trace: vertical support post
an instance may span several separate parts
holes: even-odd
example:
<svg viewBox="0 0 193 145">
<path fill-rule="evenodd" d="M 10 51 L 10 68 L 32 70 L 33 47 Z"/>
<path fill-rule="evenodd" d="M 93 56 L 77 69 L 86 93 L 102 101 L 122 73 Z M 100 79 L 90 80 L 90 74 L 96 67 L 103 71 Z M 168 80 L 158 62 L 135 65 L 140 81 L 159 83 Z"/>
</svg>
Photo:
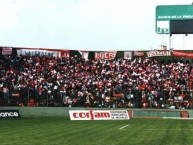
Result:
<svg viewBox="0 0 193 145">
<path fill-rule="evenodd" d="M 169 37 L 169 50 L 171 51 L 172 50 L 171 45 L 171 40 L 172 34 L 170 32 Z"/>
</svg>

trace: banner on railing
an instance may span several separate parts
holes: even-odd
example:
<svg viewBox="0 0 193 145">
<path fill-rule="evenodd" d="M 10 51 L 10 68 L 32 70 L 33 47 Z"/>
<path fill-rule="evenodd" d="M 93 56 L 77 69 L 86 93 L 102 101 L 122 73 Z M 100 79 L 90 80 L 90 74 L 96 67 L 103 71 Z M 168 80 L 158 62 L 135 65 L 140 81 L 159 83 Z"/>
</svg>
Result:
<svg viewBox="0 0 193 145">
<path fill-rule="evenodd" d="M 138 57 L 143 57 L 145 54 L 145 52 L 141 51 L 134 51 L 134 52 L 133 56 Z"/>
<path fill-rule="evenodd" d="M 147 56 L 150 57 L 163 56 L 171 56 L 171 51 L 166 51 L 168 50 L 164 51 L 153 50 L 148 52 L 147 51 Z"/>
<path fill-rule="evenodd" d="M 178 57 L 191 58 L 193 58 L 193 52 L 189 52 L 181 51 L 174 50 L 172 54 L 173 56 Z"/>
<path fill-rule="evenodd" d="M 131 59 L 132 57 L 132 52 L 131 51 L 129 52 L 124 52 L 124 59 Z"/>
<path fill-rule="evenodd" d="M 2 47 L 2 55 L 12 55 L 12 48 L 10 47 Z"/>
<path fill-rule="evenodd" d="M 116 53 L 118 52 L 114 51 L 112 52 L 95 52 L 95 60 L 101 59 L 104 60 L 111 60 L 115 58 L 116 57 Z"/>
<path fill-rule="evenodd" d="M 70 56 L 70 50 L 60 50 L 61 55 L 60 53 L 61 57 L 69 58 Z"/>
<path fill-rule="evenodd" d="M 55 57 L 70 57 L 70 51 L 68 50 L 63 50 L 47 49 L 30 49 L 20 48 L 22 49 L 17 49 L 17 55 L 26 56 L 40 56 Z"/>
<path fill-rule="evenodd" d="M 86 61 L 87 60 L 89 55 L 89 51 L 83 51 L 79 50 L 80 55 L 81 53 L 82 59 L 83 57 Z"/>
</svg>

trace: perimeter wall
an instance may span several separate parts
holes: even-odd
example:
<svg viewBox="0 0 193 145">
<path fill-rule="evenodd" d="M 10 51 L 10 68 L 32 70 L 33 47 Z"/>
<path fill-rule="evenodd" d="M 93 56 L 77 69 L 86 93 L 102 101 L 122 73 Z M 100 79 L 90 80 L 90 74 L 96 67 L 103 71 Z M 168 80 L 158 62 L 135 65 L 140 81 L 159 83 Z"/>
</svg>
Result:
<svg viewBox="0 0 193 145">
<path fill-rule="evenodd" d="M 71 107 L 73 108 L 63 107 L 0 107 L 0 110 L 18 110 L 22 118 L 23 117 L 36 117 L 57 116 L 61 116 L 68 117 L 68 114 L 69 110 L 109 110 L 109 108 L 79 108 Z M 152 118 L 173 117 L 181 117 L 181 114 L 184 112 L 188 112 L 188 116 L 189 118 L 193 118 L 193 110 L 186 110 L 168 109 L 135 109 L 121 108 L 121 110 L 132 110 L 133 112 L 133 117 L 136 118 L 143 117 L 141 118 L 148 117 Z M 113 108 L 112 109 L 113 111 Z"/>
</svg>

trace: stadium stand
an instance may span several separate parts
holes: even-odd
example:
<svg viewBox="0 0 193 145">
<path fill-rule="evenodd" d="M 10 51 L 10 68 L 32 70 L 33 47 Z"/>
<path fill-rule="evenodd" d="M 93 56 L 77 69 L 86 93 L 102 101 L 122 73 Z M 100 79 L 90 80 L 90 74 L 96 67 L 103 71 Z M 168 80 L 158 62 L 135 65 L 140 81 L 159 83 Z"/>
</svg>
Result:
<svg viewBox="0 0 193 145">
<path fill-rule="evenodd" d="M 178 109 L 192 109 L 192 95 L 193 69 L 190 63 L 182 62 L 183 61 L 163 63 L 154 58 L 136 59 L 101 60 L 97 60 L 85 59 L 77 56 L 68 58 L 60 58 L 40 56 L 18 56 L 14 57 L 8 56 L 2 56 L 0 62 L 0 105 L 19 106 L 53 106 L 76 107 L 108 107 L 119 108 L 123 107 L 128 108 L 168 108 L 172 107 Z"/>
</svg>

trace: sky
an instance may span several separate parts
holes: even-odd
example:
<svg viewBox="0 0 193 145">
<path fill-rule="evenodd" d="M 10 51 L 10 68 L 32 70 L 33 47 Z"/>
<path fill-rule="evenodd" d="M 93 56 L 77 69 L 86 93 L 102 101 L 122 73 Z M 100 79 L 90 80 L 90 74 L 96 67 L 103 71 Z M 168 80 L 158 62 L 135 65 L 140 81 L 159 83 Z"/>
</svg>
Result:
<svg viewBox="0 0 193 145">
<path fill-rule="evenodd" d="M 149 50 L 160 49 L 160 45 L 166 45 L 169 49 L 169 35 L 165 34 L 157 34 L 155 30 L 155 24 L 156 6 L 161 5 L 171 5 L 192 4 L 193 0 L 133 0 L 135 1 L 127 0 L 0 0 L 0 46 L 15 47 L 38 48 L 46 48 L 95 51 L 114 51 L 121 50 L 119 51 L 134 50 Z M 186 36 L 182 35 L 172 35 L 170 44 L 173 49 L 187 49 L 185 50 L 193 49 L 193 36 L 191 35 Z"/>
</svg>

